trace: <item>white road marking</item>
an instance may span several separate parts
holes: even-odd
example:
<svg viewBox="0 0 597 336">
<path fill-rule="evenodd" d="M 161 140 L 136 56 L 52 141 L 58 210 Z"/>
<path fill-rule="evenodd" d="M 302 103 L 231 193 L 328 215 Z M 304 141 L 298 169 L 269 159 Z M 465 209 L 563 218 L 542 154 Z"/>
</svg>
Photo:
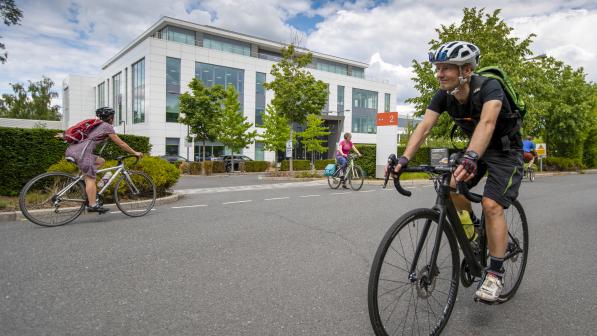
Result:
<svg viewBox="0 0 597 336">
<path fill-rule="evenodd" d="M 170 207 L 173 209 L 190 208 L 201 207 L 205 207 L 209 205 L 204 204 L 200 204 L 198 205 L 181 206 L 174 207 Z"/>
<path fill-rule="evenodd" d="M 291 197 L 277 197 L 279 198 L 274 198 L 264 199 L 264 201 L 280 200 L 288 199 Z"/>
<path fill-rule="evenodd" d="M 147 210 L 127 210 L 127 212 L 142 212 Z M 111 211 L 113 212 L 108 212 L 112 214 L 122 213 L 121 211 Z M 156 209 L 157 208 L 152 208 L 151 211 L 155 211 Z"/>
<path fill-rule="evenodd" d="M 365 191 L 361 191 L 359 192 L 364 193 L 373 192 L 377 190 L 366 190 Z"/>
<path fill-rule="evenodd" d="M 226 202 L 221 203 L 225 205 L 226 204 L 230 204 L 243 203 L 252 202 L 252 200 L 244 200 L 240 201 Z"/>
<path fill-rule="evenodd" d="M 304 195 L 302 196 L 298 196 L 301 198 L 314 197 L 318 197 L 321 195 Z"/>
<path fill-rule="evenodd" d="M 349 192 L 339 192 L 335 193 L 332 193 L 332 195 L 341 195 L 351 193 Z"/>
</svg>

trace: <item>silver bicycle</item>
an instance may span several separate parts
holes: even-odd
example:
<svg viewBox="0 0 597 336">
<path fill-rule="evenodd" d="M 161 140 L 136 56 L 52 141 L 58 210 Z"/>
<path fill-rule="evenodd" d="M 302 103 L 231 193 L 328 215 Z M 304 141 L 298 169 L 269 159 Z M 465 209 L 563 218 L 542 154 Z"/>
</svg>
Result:
<svg viewBox="0 0 597 336">
<path fill-rule="evenodd" d="M 19 204 L 23 215 L 33 223 L 43 226 L 58 226 L 66 224 L 76 219 L 84 210 L 87 203 L 87 195 L 85 189 L 84 175 L 75 176 L 62 172 L 49 172 L 37 176 L 30 180 L 22 189 L 19 196 Z M 125 166 L 124 160 L 135 155 L 117 157 L 118 164 L 113 167 L 98 170 L 99 175 L 110 171 L 114 173 L 106 184 L 97 193 L 97 204 L 104 205 L 104 196 L 112 188 L 112 200 L 121 212 L 129 216 L 138 217 L 147 214 L 153 207 L 157 198 L 155 185 L 151 178 L 144 172 L 128 170 Z"/>
</svg>

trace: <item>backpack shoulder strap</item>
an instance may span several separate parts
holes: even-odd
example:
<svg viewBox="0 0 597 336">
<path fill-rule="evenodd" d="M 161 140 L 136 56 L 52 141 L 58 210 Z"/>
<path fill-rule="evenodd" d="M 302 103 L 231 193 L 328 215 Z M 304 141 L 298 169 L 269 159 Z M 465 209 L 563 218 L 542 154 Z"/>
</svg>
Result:
<svg viewBox="0 0 597 336">
<path fill-rule="evenodd" d="M 470 89 L 472 93 L 472 104 L 474 111 L 480 114 L 482 110 L 482 104 L 480 92 L 482 88 L 489 78 L 481 75 L 473 75 L 471 78 Z"/>
</svg>

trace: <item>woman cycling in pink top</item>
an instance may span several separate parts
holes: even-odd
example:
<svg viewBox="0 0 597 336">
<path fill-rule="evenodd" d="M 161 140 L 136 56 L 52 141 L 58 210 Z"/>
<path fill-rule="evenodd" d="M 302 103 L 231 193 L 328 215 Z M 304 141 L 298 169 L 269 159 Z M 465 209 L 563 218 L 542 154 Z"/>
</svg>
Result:
<svg viewBox="0 0 597 336">
<path fill-rule="evenodd" d="M 336 153 L 336 158 L 337 162 L 342 168 L 341 172 L 341 176 L 340 176 L 343 188 L 347 189 L 346 182 L 344 177 L 346 170 L 348 160 L 347 158 L 349 153 L 351 149 L 355 151 L 359 157 L 361 154 L 353 144 L 351 140 L 352 136 L 350 132 L 344 133 L 344 139 L 339 142 Z"/>
</svg>

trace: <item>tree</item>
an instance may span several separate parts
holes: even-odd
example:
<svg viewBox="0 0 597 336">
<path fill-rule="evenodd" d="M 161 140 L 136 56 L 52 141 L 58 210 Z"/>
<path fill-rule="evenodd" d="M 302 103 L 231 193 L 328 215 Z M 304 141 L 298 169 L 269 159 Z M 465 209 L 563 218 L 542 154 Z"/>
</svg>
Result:
<svg viewBox="0 0 597 336">
<path fill-rule="evenodd" d="M 188 86 L 191 91 L 181 94 L 179 98 L 180 104 L 180 111 L 179 122 L 189 126 L 191 133 L 196 135 L 196 139 L 202 142 L 202 161 L 205 162 L 205 147 L 207 141 L 214 141 L 217 139 L 219 120 L 222 109 L 222 100 L 224 96 L 224 90 L 221 85 L 217 85 L 210 87 L 206 87 L 198 78 L 193 78 Z M 204 165 L 202 165 L 202 174 L 205 174 Z"/>
<path fill-rule="evenodd" d="M 42 80 L 35 82 L 30 81 L 26 91 L 24 85 L 20 83 L 10 84 L 13 90 L 14 94 L 3 94 L 0 103 L 0 117 L 23 119 L 52 120 L 60 120 L 59 105 L 51 105 L 51 100 L 58 97 L 58 93 L 51 90 L 54 84 L 52 80 L 46 77 L 42 77 Z"/>
<path fill-rule="evenodd" d="M 324 137 L 330 134 L 326 127 L 322 125 L 323 121 L 318 115 L 314 114 L 309 114 L 307 117 L 307 125 L 306 129 L 297 135 L 302 138 L 301 143 L 306 146 L 306 151 L 312 153 L 311 158 L 311 169 L 314 170 L 314 153 L 316 152 L 321 153 L 327 151 L 327 148 L 321 144 L 327 141 L 320 138 Z"/>
<path fill-rule="evenodd" d="M 532 54 L 529 47 L 535 34 L 531 34 L 522 40 L 511 35 L 513 29 L 499 18 L 500 9 L 496 10 L 491 14 L 485 14 L 483 9 L 465 8 L 463 17 L 459 25 L 453 24 L 447 26 L 443 25 L 435 31 L 439 34 L 437 39 L 433 39 L 428 43 L 431 50 L 435 50 L 448 41 L 461 40 L 472 42 L 481 49 L 480 67 L 491 65 L 496 65 L 505 70 L 515 83 L 517 88 L 522 89 L 520 83 L 522 78 L 526 73 L 525 68 L 532 65 L 524 62 L 524 58 Z M 416 76 L 412 79 L 415 83 L 415 87 L 420 93 L 419 97 L 410 98 L 405 101 L 414 104 L 416 109 L 415 116 L 423 116 L 427 106 L 438 87 L 438 82 L 431 63 L 427 61 L 419 62 L 413 59 L 413 65 Z M 452 122 L 448 115 L 443 113 L 438 123 L 432 132 L 432 136 L 449 138 Z M 523 98 L 529 95 L 522 91 Z"/>
<path fill-rule="evenodd" d="M 291 44 L 281 50 L 282 58 L 278 63 L 273 65 L 270 74 L 274 77 L 273 81 L 263 84 L 266 89 L 273 90 L 275 95 L 271 102 L 277 112 L 285 116 L 289 123 L 290 131 L 290 140 L 293 136 L 292 123 L 304 124 L 308 114 L 320 114 L 328 98 L 327 85 L 322 81 L 316 80 L 313 75 L 304 69 L 312 60 L 312 53 L 301 54 L 297 53 L 293 44 Z M 292 172 L 292 158 L 290 158 L 290 169 Z"/>
<path fill-rule="evenodd" d="M 13 25 L 19 24 L 19 21 L 23 18 L 23 14 L 21 10 L 17 7 L 13 0 L 0 0 L 0 16 L 3 20 L 4 24 L 8 26 Z M 0 63 L 4 64 L 7 60 L 7 53 L 0 53 Z M 4 50 L 6 46 L 2 43 L 0 43 L 0 49 Z"/>
<path fill-rule="evenodd" d="M 223 103 L 223 113 L 220 119 L 220 123 L 218 129 L 218 134 L 217 139 L 232 150 L 231 171 L 234 172 L 234 153 L 239 152 L 248 145 L 254 142 L 256 135 L 256 131 L 247 131 L 254 125 L 251 123 L 246 121 L 247 117 L 243 116 L 238 99 L 238 94 L 233 85 L 229 85 L 225 92 L 225 97 Z"/>
<path fill-rule="evenodd" d="M 447 41 L 461 40 L 470 41 L 478 46 L 481 50 L 480 67 L 492 65 L 501 67 L 508 74 L 527 106 L 527 112 L 523 125 L 524 133 L 544 138 L 551 155 L 582 158 L 583 144 L 588 135 L 590 127 L 597 121 L 595 116 L 590 113 L 592 92 L 591 85 L 586 82 L 584 72 L 582 68 L 576 70 L 552 57 L 533 59 L 530 47 L 535 34 L 531 34 L 523 39 L 513 37 L 512 28 L 499 18 L 500 9 L 486 15 L 483 9 L 465 8 L 463 17 L 459 25 L 442 26 L 436 30 L 439 38 L 429 41 L 430 49 L 434 50 Z M 415 60 L 413 65 L 416 76 L 412 79 L 421 96 L 407 99 L 407 101 L 416 105 L 416 115 L 421 116 L 438 86 L 431 64 L 427 61 L 419 63 Z M 434 138 L 448 138 L 452 122 L 447 114 L 443 113 L 438 123 L 432 132 Z"/>
<path fill-rule="evenodd" d="M 274 151 L 274 167 L 277 167 L 277 151 L 285 151 L 286 143 L 290 137 L 290 126 L 288 121 L 285 116 L 277 112 L 272 105 L 267 105 L 266 111 L 262 116 L 264 132 L 259 137 L 264 145 L 264 150 L 270 151 Z"/>
</svg>

